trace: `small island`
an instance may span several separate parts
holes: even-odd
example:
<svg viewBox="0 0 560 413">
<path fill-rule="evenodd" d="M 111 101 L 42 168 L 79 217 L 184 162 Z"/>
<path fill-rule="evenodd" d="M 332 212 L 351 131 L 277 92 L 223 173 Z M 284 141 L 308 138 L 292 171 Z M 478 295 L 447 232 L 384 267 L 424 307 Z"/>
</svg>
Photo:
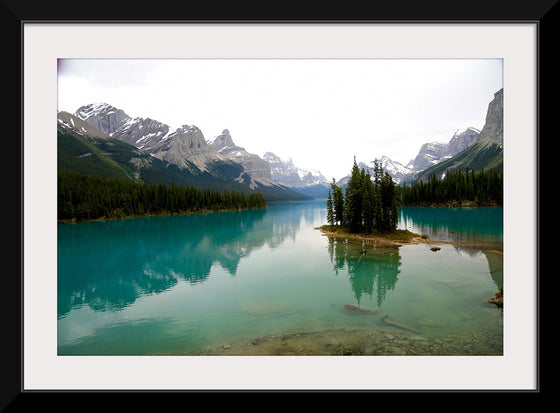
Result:
<svg viewBox="0 0 560 413">
<path fill-rule="evenodd" d="M 398 229 L 391 232 L 383 233 L 378 232 L 364 233 L 350 233 L 347 228 L 342 226 L 323 225 L 314 229 L 320 230 L 325 236 L 332 238 L 343 239 L 352 242 L 358 242 L 367 247 L 396 248 L 400 247 L 403 244 L 411 244 L 426 243 L 430 242 L 428 236 L 414 233 L 408 230 L 400 230 Z"/>
<path fill-rule="evenodd" d="M 398 219 L 399 191 L 390 175 L 383 170 L 378 160 L 374 160 L 374 174 L 373 179 L 363 168 L 360 172 L 354 157 L 354 163 L 349 181 L 345 193 L 335 183 L 333 178 L 327 200 L 327 224 L 316 228 L 329 238 L 342 239 L 346 242 L 360 243 L 364 247 L 397 248 L 404 244 L 432 243 L 428 236 L 414 233 L 405 229 L 397 229 Z M 499 290 L 487 302 L 503 308 L 503 289 Z M 429 249 L 433 252 L 441 251 L 440 247 L 434 246 Z M 438 243 L 460 243 L 445 241 L 434 241 Z"/>
<path fill-rule="evenodd" d="M 333 238 L 343 239 L 350 242 L 360 242 L 365 246 L 391 247 L 396 248 L 403 244 L 435 243 L 465 244 L 460 242 L 450 241 L 431 241 L 427 235 L 414 233 L 405 229 L 397 229 L 398 221 L 398 205 L 457 205 L 455 201 L 442 204 L 437 196 L 421 202 L 417 199 L 413 202 L 411 191 L 425 184 L 419 183 L 414 186 L 401 188 L 397 187 L 389 173 L 383 170 L 380 162 L 376 158 L 373 169 L 373 177 L 363 169 L 359 170 L 355 157 L 348 184 L 345 191 L 332 180 L 326 204 L 327 212 L 327 224 L 317 228 L 326 236 Z M 481 199 L 498 199 L 497 195 L 489 195 L 480 191 L 476 201 L 469 201 L 459 197 L 459 205 L 481 205 Z M 478 175 L 472 171 L 469 176 L 471 180 L 486 180 L 491 183 L 497 175 L 493 172 L 486 175 L 482 170 Z M 432 175 L 426 189 L 419 191 L 428 195 L 437 185 L 433 182 L 440 182 Z M 463 174 L 459 171 L 454 173 L 447 173 L 448 185 L 458 180 Z M 437 252 L 442 248 L 434 246 L 430 251 Z M 493 201 L 487 205 L 496 205 Z M 487 187 L 495 187 L 489 183 Z"/>
<path fill-rule="evenodd" d="M 327 200 L 327 224 L 319 228 L 324 234 L 330 237 L 358 240 L 372 246 L 382 246 L 397 247 L 402 243 L 421 242 L 427 238 L 406 230 L 397 230 L 398 218 L 398 191 L 392 178 L 388 172 L 384 172 L 379 161 L 375 159 L 373 179 L 363 168 L 360 172 L 355 157 L 351 174 L 345 193 L 344 194 L 342 188 L 336 185 L 333 178 Z"/>
</svg>

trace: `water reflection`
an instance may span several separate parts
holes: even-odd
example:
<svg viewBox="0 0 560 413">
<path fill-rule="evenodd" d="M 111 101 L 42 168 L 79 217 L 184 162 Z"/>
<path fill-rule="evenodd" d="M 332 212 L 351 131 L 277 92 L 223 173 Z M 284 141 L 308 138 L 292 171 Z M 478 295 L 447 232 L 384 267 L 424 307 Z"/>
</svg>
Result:
<svg viewBox="0 0 560 413">
<path fill-rule="evenodd" d="M 496 241 L 464 243 L 442 244 L 437 254 L 424 244 L 388 249 L 368 247 L 322 236 L 315 228 L 326 221 L 325 202 L 270 203 L 268 210 L 242 211 L 202 215 L 145 218 L 58 226 L 58 354 L 146 354 L 225 343 L 233 337 L 247 337 L 294 329 L 299 331 L 342 326 L 377 326 L 383 313 L 398 322 L 433 335 L 501 322 L 492 308 L 484 304 L 501 284 L 503 263 L 499 234 L 483 235 Z M 444 217 L 434 214 L 432 223 L 427 218 L 436 209 L 426 208 L 421 211 L 403 212 L 403 223 L 429 230 L 446 222 L 453 231 L 440 230 L 444 233 L 464 233 L 460 223 L 474 224 L 466 217 L 472 212 L 456 210 L 454 219 L 444 216 L 450 209 L 440 210 Z M 380 307 L 384 312 L 372 317 L 355 317 L 342 310 L 345 304 L 355 304 L 365 308 Z M 494 213 L 489 209 L 481 208 L 478 222 L 486 226 L 483 213 Z"/>
<path fill-rule="evenodd" d="M 58 317 L 63 317 L 73 308 L 87 306 L 96 311 L 117 311 L 131 305 L 142 295 L 158 294 L 171 289 L 181 280 L 193 285 L 206 283 L 214 266 L 218 265 L 232 277 L 236 277 L 240 262 L 259 249 L 266 247 L 274 250 L 288 240 L 294 240 L 302 228 L 309 228 L 325 221 L 324 203 L 294 203 L 271 204 L 268 209 L 197 215 L 143 218 L 75 224 L 58 224 Z M 487 257 L 491 276 L 497 287 L 501 287 L 503 275 L 503 259 L 501 251 L 501 209 L 483 208 L 401 208 L 400 228 L 405 227 L 417 232 L 430 234 L 430 238 L 459 240 L 472 239 L 480 240 L 480 231 L 487 241 L 483 249 L 478 245 L 456 245 L 456 250 L 461 253 L 476 254 L 483 253 Z M 395 289 L 401 269 L 401 257 L 398 249 L 376 249 L 329 239 L 327 247 L 334 274 L 346 268 L 352 292 L 358 304 L 367 296 L 375 300 L 380 307 L 388 292 Z"/>
<path fill-rule="evenodd" d="M 457 252 L 459 254 L 465 254 L 472 257 L 482 254 L 484 255 L 488 264 L 489 273 L 497 289 L 501 288 L 503 284 L 503 253 L 501 245 L 491 244 L 483 244 L 481 249 L 481 245 L 470 245 L 454 244 L 453 247 Z"/>
<path fill-rule="evenodd" d="M 427 235 L 432 239 L 448 241 L 477 242 L 486 240 L 490 241 L 501 240 L 503 235 L 503 207 L 402 207 L 399 210 L 399 228 Z"/>
<path fill-rule="evenodd" d="M 371 297 L 375 296 L 378 307 L 381 307 L 387 292 L 394 289 L 398 280 L 398 276 L 400 272 L 401 260 L 398 249 L 390 248 L 386 249 L 382 248 L 364 247 L 360 245 L 349 243 L 339 239 L 330 238 L 328 242 L 328 249 L 334 270 L 338 275 L 338 271 L 346 267 L 349 275 L 349 281 L 358 305 L 365 294 Z"/>
<path fill-rule="evenodd" d="M 310 207 L 306 212 L 310 216 L 292 213 L 302 205 L 288 205 L 273 207 L 275 213 L 271 214 L 266 209 L 197 215 L 141 218 L 100 222 L 58 225 L 58 316 L 63 316 L 76 306 L 87 305 L 97 311 L 118 310 L 133 303 L 140 295 L 155 294 L 169 289 L 177 284 L 179 278 L 193 284 L 205 282 L 208 278 L 212 267 L 216 262 L 232 276 L 236 275 L 239 262 L 254 251 L 266 245 L 272 249 L 277 248 L 287 239 L 293 239 L 299 228 L 308 217 L 312 220 L 314 212 Z"/>
<path fill-rule="evenodd" d="M 487 259 L 491 277 L 498 290 L 503 284 L 503 207 L 403 207 L 398 210 L 400 214 L 399 229 L 408 229 L 413 232 L 428 235 L 430 239 L 435 240 L 458 242 L 454 246 L 457 252 L 471 255 L 484 254 Z"/>
</svg>

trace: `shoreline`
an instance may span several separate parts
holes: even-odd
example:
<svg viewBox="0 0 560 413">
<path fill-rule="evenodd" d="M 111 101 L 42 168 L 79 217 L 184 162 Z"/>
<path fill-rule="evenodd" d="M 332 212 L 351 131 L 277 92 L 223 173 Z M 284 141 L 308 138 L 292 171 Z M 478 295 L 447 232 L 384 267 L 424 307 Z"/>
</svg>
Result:
<svg viewBox="0 0 560 413">
<path fill-rule="evenodd" d="M 445 244 L 461 246 L 468 246 L 478 248 L 482 250 L 503 255 L 503 250 L 497 249 L 494 244 L 484 245 L 484 243 L 476 242 L 453 241 L 441 240 L 434 240 L 424 235 L 413 233 L 407 230 L 399 230 L 395 231 L 397 234 L 393 233 L 383 234 L 370 234 L 330 231 L 326 229 L 327 225 L 313 228 L 320 231 L 322 235 L 331 238 L 341 239 L 347 242 L 360 243 L 367 247 L 398 248 L 404 245 L 429 244 Z M 406 234 L 406 237 L 398 237 L 399 233 Z"/>
<path fill-rule="evenodd" d="M 476 201 L 472 201 L 459 201 L 437 202 L 427 202 L 411 204 L 404 204 L 398 206 L 400 207 L 503 207 L 503 203 L 493 202 L 477 203 Z"/>
<path fill-rule="evenodd" d="M 376 234 L 354 233 L 334 231 L 330 231 L 326 228 L 328 225 L 314 228 L 322 233 L 322 235 L 331 238 L 343 239 L 350 242 L 358 242 L 363 243 L 367 246 L 372 247 L 398 248 L 403 244 L 413 244 L 441 242 L 446 242 L 444 241 L 433 241 L 426 237 L 419 234 L 413 233 L 407 230 L 398 230 L 392 233 L 386 234 Z M 407 235 L 402 237 L 398 237 L 398 234 Z"/>
<path fill-rule="evenodd" d="M 429 356 L 448 355 L 452 356 L 465 355 L 503 355 L 502 332 L 489 328 L 481 328 L 476 330 L 451 332 L 441 336 L 433 336 L 400 331 L 392 327 L 373 326 L 369 327 L 348 327 L 321 328 L 308 331 L 283 331 L 271 334 L 233 339 L 221 344 L 209 345 L 197 349 L 158 353 L 153 355 L 221 356 L 365 356 Z"/>
<path fill-rule="evenodd" d="M 258 208 L 233 208 L 229 209 L 209 210 L 188 211 L 171 213 L 167 212 L 156 213 L 136 215 L 132 215 L 120 217 L 103 217 L 87 219 L 78 219 L 74 218 L 70 219 L 57 219 L 57 223 L 72 224 L 89 222 L 104 221 L 149 217 L 177 216 L 180 215 L 193 215 L 214 213 L 218 213 L 238 211 L 244 211 L 260 209 L 265 209 L 269 206 Z"/>
</svg>

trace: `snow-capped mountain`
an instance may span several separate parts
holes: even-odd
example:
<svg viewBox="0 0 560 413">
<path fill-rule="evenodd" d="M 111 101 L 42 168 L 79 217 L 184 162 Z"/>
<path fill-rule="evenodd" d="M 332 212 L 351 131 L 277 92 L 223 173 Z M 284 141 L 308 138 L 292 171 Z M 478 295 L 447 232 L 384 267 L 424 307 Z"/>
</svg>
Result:
<svg viewBox="0 0 560 413">
<path fill-rule="evenodd" d="M 105 103 L 95 103 L 93 104 L 89 104 L 81 107 L 73 114 L 98 130 L 111 136 L 114 132 L 118 130 L 122 124 L 132 119 L 123 111 Z"/>
<path fill-rule="evenodd" d="M 206 173 L 220 178 L 233 179 L 241 183 L 248 184 L 250 188 L 271 194 L 270 199 L 297 198 L 301 196 L 275 182 L 272 178 L 269 166 L 263 159 L 234 144 L 227 129 L 212 141 L 207 141 L 199 127 L 186 124 L 175 130 L 154 119 L 128 116 L 124 111 L 106 103 L 96 103 L 82 106 L 74 113 L 75 117 L 112 138 L 128 143 L 160 160 L 173 164 L 196 175 Z"/>
<path fill-rule="evenodd" d="M 255 180 L 267 185 L 273 185 L 276 183 L 272 178 L 271 171 L 268 163 L 257 155 L 250 153 L 243 148 L 236 145 L 233 140 L 228 129 L 224 129 L 221 135 L 217 136 L 213 141 L 209 142 L 209 146 L 225 159 L 241 164 L 246 172 L 251 176 L 252 180 Z M 254 185 L 253 181 L 250 185 Z"/>
<path fill-rule="evenodd" d="M 382 156 L 379 160 L 384 171 L 388 172 L 397 184 L 401 182 L 411 171 L 411 166 L 407 165 L 403 165 L 402 163 L 395 161 L 386 156 Z M 369 166 L 373 172 L 373 162 L 370 162 Z"/>
<path fill-rule="evenodd" d="M 295 166 L 291 158 L 286 161 L 271 152 L 267 152 L 262 156 L 270 167 L 272 179 L 276 182 L 308 196 L 319 198 L 327 196 L 330 184 L 326 178 L 317 169 L 306 169 Z"/>
<path fill-rule="evenodd" d="M 88 136 L 105 140 L 112 138 L 109 135 L 101 131 L 87 123 L 81 119 L 67 112 L 62 111 L 57 113 L 57 117 L 58 127 L 75 133 L 82 136 Z"/>
<path fill-rule="evenodd" d="M 392 177 L 396 184 L 398 184 L 410 173 L 411 169 L 410 163 L 406 166 L 398 162 L 391 159 L 387 156 L 384 155 L 377 159 L 383 169 L 384 172 L 388 172 L 391 177 Z M 373 180 L 374 168 L 374 164 L 375 160 L 367 162 L 358 162 L 358 167 L 360 170 L 364 169 L 371 177 Z M 348 182 L 350 178 L 351 174 L 348 174 L 335 183 L 339 186 L 345 186 Z"/>
<path fill-rule="evenodd" d="M 114 138 L 133 145 L 149 153 L 158 152 L 163 143 L 166 141 L 172 131 L 169 126 L 155 120 L 148 118 L 145 119 L 140 117 L 133 118 L 128 115 L 122 110 L 105 103 L 95 103 L 86 105 L 79 108 L 74 115 L 92 126 Z"/>
<path fill-rule="evenodd" d="M 480 130 L 470 127 L 462 131 L 456 131 L 448 143 L 432 142 L 426 143 L 421 146 L 417 156 L 406 165 L 393 160 L 386 156 L 382 156 L 378 159 L 384 171 L 389 173 L 397 185 L 405 181 L 410 182 L 414 180 L 423 171 L 437 164 L 453 157 L 470 146 L 479 134 Z M 374 161 L 364 162 L 363 161 L 358 163 L 359 170 L 364 169 L 373 176 Z M 350 177 L 350 173 L 337 182 L 338 187 L 346 185 Z"/>
<path fill-rule="evenodd" d="M 464 150 L 471 145 L 480 132 L 480 130 L 470 127 L 462 131 L 457 130 L 448 143 L 430 142 L 422 145 L 418 154 L 413 161 L 410 172 L 403 178 L 410 183 L 413 180 L 423 171 L 439 163 L 451 158 Z"/>
<path fill-rule="evenodd" d="M 291 158 L 287 161 L 283 160 L 272 152 L 266 152 L 262 158 L 269 164 L 273 180 L 283 185 L 294 188 L 302 188 L 311 186 L 324 184 L 329 185 L 328 181 L 317 169 L 306 169 L 295 166 Z"/>
<path fill-rule="evenodd" d="M 449 169 L 466 168 L 479 170 L 484 169 L 494 169 L 501 170 L 503 167 L 503 89 L 501 89 L 494 94 L 493 100 L 489 103 L 484 126 L 480 132 L 473 128 L 469 128 L 465 131 L 461 133 L 456 133 L 449 143 L 450 148 L 456 147 L 456 149 L 450 149 L 450 152 L 457 151 L 456 154 L 448 159 L 443 160 L 418 174 L 413 178 L 421 180 L 426 180 L 430 174 L 435 173 L 439 178 Z"/>
</svg>

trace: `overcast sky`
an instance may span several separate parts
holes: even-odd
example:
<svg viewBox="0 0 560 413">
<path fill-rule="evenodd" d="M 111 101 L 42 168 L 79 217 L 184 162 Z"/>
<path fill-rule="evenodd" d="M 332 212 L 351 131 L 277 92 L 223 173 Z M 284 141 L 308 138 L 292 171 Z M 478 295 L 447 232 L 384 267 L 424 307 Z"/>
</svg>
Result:
<svg viewBox="0 0 560 413">
<path fill-rule="evenodd" d="M 235 143 L 260 156 L 269 151 L 286 160 L 291 157 L 297 167 L 319 169 L 327 179 L 339 179 L 350 172 L 354 155 L 358 161 L 368 162 L 385 155 L 405 165 L 416 156 L 422 144 L 428 142 L 448 142 L 456 131 L 472 126 L 482 130 L 488 105 L 494 95 L 502 86 L 502 59 L 158 59 L 65 59 L 58 62 L 58 109 L 74 113 L 81 105 L 104 102 L 123 110 L 131 117 L 150 117 L 175 128 L 185 124 L 199 126 L 207 140 L 211 140 L 228 128 Z"/>
</svg>

